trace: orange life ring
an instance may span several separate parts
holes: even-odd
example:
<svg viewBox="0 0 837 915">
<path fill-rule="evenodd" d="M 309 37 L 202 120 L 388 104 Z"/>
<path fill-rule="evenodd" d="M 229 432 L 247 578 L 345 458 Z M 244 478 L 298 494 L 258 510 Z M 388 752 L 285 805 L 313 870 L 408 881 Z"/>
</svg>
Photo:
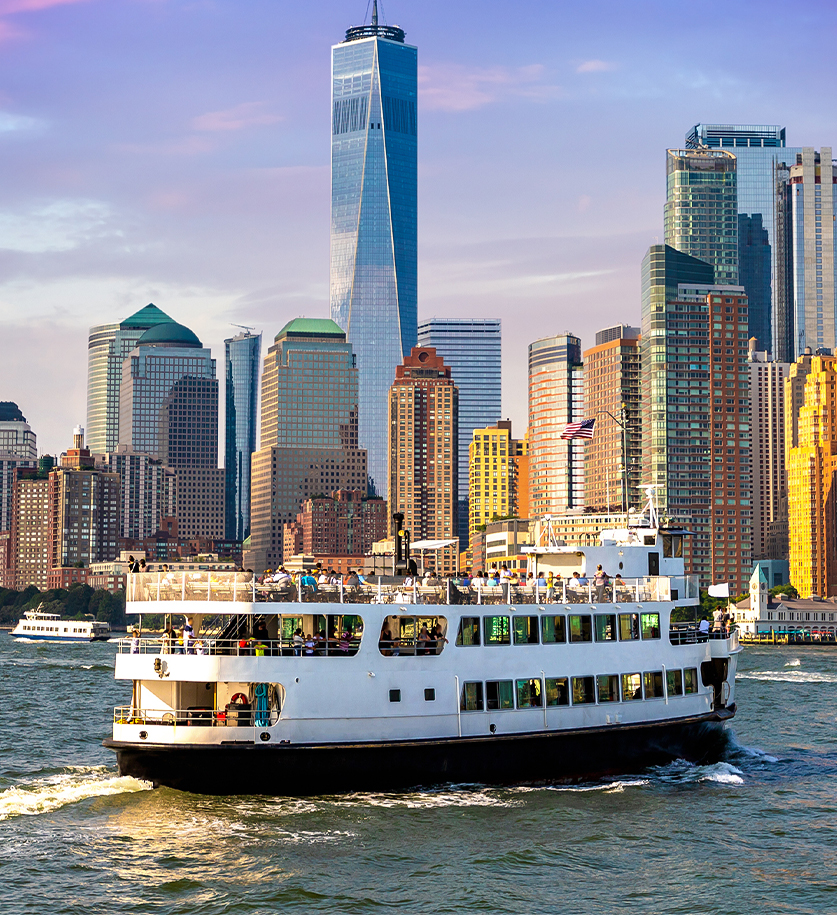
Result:
<svg viewBox="0 0 837 915">
<path fill-rule="evenodd" d="M 231 697 L 230 704 L 240 704 L 242 705 L 249 704 L 249 698 L 244 694 L 239 692 Z"/>
</svg>

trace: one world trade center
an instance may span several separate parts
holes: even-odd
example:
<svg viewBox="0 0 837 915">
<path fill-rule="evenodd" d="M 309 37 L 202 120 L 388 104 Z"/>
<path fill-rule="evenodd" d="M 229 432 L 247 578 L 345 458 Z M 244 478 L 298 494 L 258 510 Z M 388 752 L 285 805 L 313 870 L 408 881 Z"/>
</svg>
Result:
<svg viewBox="0 0 837 915">
<path fill-rule="evenodd" d="M 345 331 L 356 356 L 359 373 L 359 445 L 368 450 L 368 467 L 378 495 L 387 497 L 389 412 L 388 397 L 396 367 L 417 343 L 417 48 L 404 43 L 405 32 L 396 26 L 380 25 L 375 0 L 371 24 L 349 28 L 344 41 L 332 48 L 332 185 L 330 294 L 332 319 Z"/>
</svg>

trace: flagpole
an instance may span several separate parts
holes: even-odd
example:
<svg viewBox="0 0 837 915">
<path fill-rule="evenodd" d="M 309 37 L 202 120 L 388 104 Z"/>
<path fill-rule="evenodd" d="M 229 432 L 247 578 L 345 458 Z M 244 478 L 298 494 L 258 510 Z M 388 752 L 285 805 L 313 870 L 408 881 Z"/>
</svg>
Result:
<svg viewBox="0 0 837 915">
<path fill-rule="evenodd" d="M 624 403 L 620 405 L 620 415 L 621 419 L 617 419 L 609 410 L 597 410 L 595 415 L 605 414 L 609 416 L 621 429 L 622 499 L 622 505 L 625 516 L 626 528 L 628 525 L 628 497 L 627 474 L 627 423 L 625 417 L 625 406 Z M 608 511 L 610 511 L 610 506 L 608 503 Z"/>
</svg>

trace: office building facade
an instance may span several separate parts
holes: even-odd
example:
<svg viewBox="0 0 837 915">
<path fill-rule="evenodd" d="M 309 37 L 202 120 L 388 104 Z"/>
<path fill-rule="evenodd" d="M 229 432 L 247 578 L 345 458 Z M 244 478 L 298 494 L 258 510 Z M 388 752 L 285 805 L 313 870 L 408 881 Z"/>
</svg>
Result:
<svg viewBox="0 0 837 915">
<path fill-rule="evenodd" d="M 358 448 L 358 372 L 352 347 L 346 340 L 346 333 L 331 320 L 296 318 L 283 327 L 265 356 L 263 367 L 260 446 L 252 458 L 252 493 L 250 549 L 245 555 L 245 564 L 257 571 L 276 567 L 283 560 L 283 525 L 294 521 L 305 499 L 337 490 L 358 490 L 366 496 L 367 467 L 366 450 Z"/>
<path fill-rule="evenodd" d="M 523 519 L 529 517 L 529 470 L 528 437 L 519 440 L 512 437 L 512 426 L 510 421 L 506 420 L 473 431 L 469 455 L 469 546 L 472 547 L 476 533 L 494 520 L 510 518 Z"/>
<path fill-rule="evenodd" d="M 642 327 L 644 484 L 654 486 L 661 512 L 674 521 L 688 526 L 692 534 L 685 545 L 687 568 L 699 576 L 703 585 L 728 581 L 732 594 L 744 590 L 751 568 L 752 498 L 747 319 L 747 301 L 742 288 L 712 285 L 712 266 L 664 245 L 657 245 L 648 250 L 642 265 Z"/>
<path fill-rule="evenodd" d="M 10 540 L 6 578 L 7 586 L 18 591 L 32 585 L 43 591 L 47 588 L 50 554 L 48 532 L 48 525 L 50 501 L 50 466 L 46 463 L 43 467 L 27 468 L 17 468 L 14 472 L 10 518 Z"/>
<path fill-rule="evenodd" d="M 738 285 L 738 218 L 736 157 L 724 149 L 695 149 L 668 149 L 667 154 L 667 194 L 664 215 L 665 244 L 712 265 L 717 285 Z"/>
<path fill-rule="evenodd" d="M 37 451 L 36 436 L 16 404 L 12 402 L 0 402 L 0 531 L 9 531 L 14 473 L 17 468 L 32 468 L 37 466 Z"/>
<path fill-rule="evenodd" d="M 409 531 L 412 541 L 458 539 L 458 392 L 450 368 L 432 347 L 415 347 L 398 368 L 390 390 L 389 455 L 389 514 L 404 513 L 404 529 Z M 455 544 L 434 552 L 435 570 L 445 573 L 456 571 L 459 547 Z"/>
<path fill-rule="evenodd" d="M 134 452 L 127 446 L 118 446 L 117 450 L 104 455 L 98 458 L 100 468 L 119 475 L 121 481 L 120 498 L 120 538 L 132 540 L 142 540 L 155 534 L 160 529 L 161 519 L 177 516 L 177 477 L 175 471 L 165 466 L 163 462 L 146 454 Z"/>
<path fill-rule="evenodd" d="M 815 595 L 823 598 L 837 595 L 837 426 L 834 421 L 835 401 L 835 384 L 837 380 L 837 358 L 831 355 L 814 355 L 804 375 L 804 401 L 797 418 L 797 444 L 789 449 L 787 466 L 788 482 L 790 579 L 803 599 Z"/>
<path fill-rule="evenodd" d="M 778 125 L 697 124 L 686 135 L 686 147 L 724 149 L 735 155 L 738 217 L 739 282 L 748 296 L 749 318 L 749 335 L 758 339 L 762 347 L 780 361 L 787 361 L 787 307 L 785 268 L 786 246 L 781 188 L 787 183 L 788 169 L 802 148 L 786 147 L 786 129 Z"/>
<path fill-rule="evenodd" d="M 417 48 L 404 43 L 404 31 L 396 26 L 379 25 L 376 3 L 371 24 L 348 29 L 345 40 L 332 48 L 332 93 L 331 318 L 345 331 L 356 356 L 359 375 L 359 441 L 369 454 L 369 471 L 379 495 L 386 496 L 388 466 L 387 437 L 388 390 L 396 369 L 417 339 Z"/>
<path fill-rule="evenodd" d="M 226 539 L 243 541 L 250 533 L 250 491 L 251 457 L 257 446 L 258 397 L 261 349 L 261 334 L 252 334 L 248 330 L 225 341 L 225 513 Z"/>
<path fill-rule="evenodd" d="M 124 361 L 146 331 L 160 324 L 173 323 L 172 319 L 152 303 L 119 323 L 90 327 L 88 346 L 87 422 L 86 428 L 88 445 L 92 453 L 104 453 L 114 451 L 119 441 L 119 423 L 120 393 Z"/>
<path fill-rule="evenodd" d="M 298 554 L 321 556 L 355 556 L 360 557 L 371 554 L 373 543 L 384 538 L 387 532 L 387 502 L 377 497 L 367 497 L 360 491 L 337 490 L 329 496 L 316 497 L 305 501 L 295 520 L 284 525 L 284 549 L 285 557 Z"/>
<path fill-rule="evenodd" d="M 458 529 L 461 548 L 465 548 L 469 542 L 469 451 L 474 431 L 492 425 L 500 420 L 502 407 L 502 383 L 501 376 L 502 352 L 500 319 L 447 320 L 434 318 L 418 322 L 418 345 L 423 347 L 432 346 L 450 369 L 459 394 L 458 487 L 459 492 Z"/>
<path fill-rule="evenodd" d="M 120 394 L 119 441 L 134 451 L 159 459 L 176 473 L 176 510 L 180 536 L 224 539 L 224 470 L 218 467 L 218 384 L 215 360 L 192 331 L 173 321 L 147 330 L 124 362 Z"/>
<path fill-rule="evenodd" d="M 584 505 L 584 451 L 586 439 L 561 440 L 561 436 L 567 423 L 584 420 L 584 377 L 580 339 L 569 332 L 540 339 L 529 345 L 528 354 L 528 381 L 530 514 L 534 518 L 547 514 L 561 513 Z"/>
<path fill-rule="evenodd" d="M 752 427 L 753 509 L 753 559 L 786 559 L 788 555 L 773 555 L 781 551 L 780 534 L 787 529 L 787 481 L 785 443 L 785 385 L 790 368 L 790 364 L 774 362 L 767 351 L 758 351 L 758 341 L 753 337 L 749 342 L 748 362 Z"/>
<path fill-rule="evenodd" d="M 596 420 L 594 438 L 585 444 L 585 503 L 587 508 L 597 511 L 625 511 L 644 503 L 641 487 L 642 465 L 640 328 L 620 324 L 596 333 L 595 346 L 583 353 L 585 384 L 585 415 Z"/>
</svg>

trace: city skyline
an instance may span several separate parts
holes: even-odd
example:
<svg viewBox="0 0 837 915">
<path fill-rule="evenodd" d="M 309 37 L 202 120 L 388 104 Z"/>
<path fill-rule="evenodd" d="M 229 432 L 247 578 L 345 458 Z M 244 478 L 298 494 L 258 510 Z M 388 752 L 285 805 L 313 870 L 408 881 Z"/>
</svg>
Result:
<svg viewBox="0 0 837 915">
<path fill-rule="evenodd" d="M 329 93 L 327 55 L 337 32 L 363 17 L 365 3 L 331 2 L 310 10 L 218 3 L 212 10 L 183 4 L 42 3 L 0 5 L 0 87 L 0 153 L 4 158 L 5 209 L 0 220 L 0 320 L 4 332 L 5 398 L 19 403 L 46 453 L 62 451 L 68 429 L 86 417 L 85 363 L 87 328 L 129 315 L 151 301 L 195 330 L 220 363 L 230 323 L 252 324 L 272 335 L 295 315 L 328 315 L 328 153 Z M 505 316 L 503 414 L 522 427 L 526 413 L 526 346 L 536 337 L 571 330 L 589 347 L 598 327 L 639 320 L 639 264 L 648 245 L 662 240 L 665 155 L 694 123 L 782 123 L 793 146 L 829 144 L 834 102 L 792 92 L 808 76 L 820 84 L 835 67 L 826 39 L 837 14 L 822 4 L 802 3 L 792 19 L 818 16 L 819 30 L 796 34 L 780 4 L 743 4 L 731 12 L 731 27 L 748 29 L 748 41 L 734 57 L 708 41 L 698 63 L 681 58 L 674 39 L 687 20 L 696 40 L 709 37 L 710 23 L 694 23 L 685 9 L 655 15 L 656 5 L 603 3 L 588 12 L 546 7 L 520 9 L 510 26 L 499 3 L 411 6 L 389 2 L 380 12 L 406 30 L 406 42 L 420 46 L 419 318 Z M 290 30 L 298 41 L 277 59 L 274 37 Z M 39 63 L 47 49 L 62 79 L 46 75 Z M 94 76 L 105 66 L 110 74 L 106 87 Z M 615 141 L 624 149 L 617 164 L 611 152 Z M 754 64 L 768 57 L 774 63 L 768 72 Z"/>
</svg>

